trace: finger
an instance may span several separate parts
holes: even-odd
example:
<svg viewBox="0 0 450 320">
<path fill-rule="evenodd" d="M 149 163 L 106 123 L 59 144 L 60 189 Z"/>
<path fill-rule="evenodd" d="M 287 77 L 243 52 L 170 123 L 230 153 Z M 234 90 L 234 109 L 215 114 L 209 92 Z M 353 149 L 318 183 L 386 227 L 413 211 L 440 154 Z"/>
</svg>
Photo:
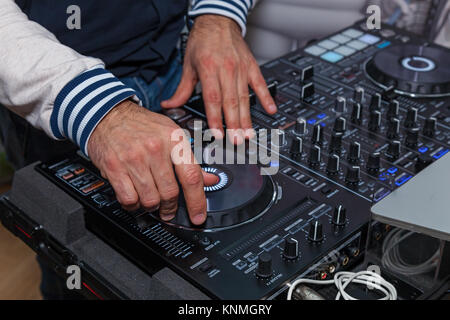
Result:
<svg viewBox="0 0 450 320">
<path fill-rule="evenodd" d="M 180 82 L 174 95 L 169 99 L 161 102 L 161 106 L 164 108 L 174 108 L 179 107 L 185 104 L 191 96 L 194 89 L 198 81 L 194 70 L 190 66 L 183 68 L 183 73 Z"/>
<path fill-rule="evenodd" d="M 175 172 L 182 187 L 190 219 L 193 224 L 200 225 L 204 223 L 206 219 L 206 199 L 204 191 L 204 182 L 201 168 L 196 162 L 191 151 L 187 161 L 181 162 L 172 159 L 172 161 L 175 165 Z M 190 145 L 184 138 L 181 143 L 185 144 L 184 150 L 191 150 Z"/>
<path fill-rule="evenodd" d="M 148 211 L 152 212 L 158 210 L 160 206 L 160 195 L 153 179 L 149 164 L 144 162 L 140 162 L 129 166 L 128 171 L 131 179 L 135 189 L 139 197 L 139 203 L 141 207 Z"/>
<path fill-rule="evenodd" d="M 240 123 L 243 130 L 244 128 L 244 136 L 247 140 L 253 138 L 254 134 L 252 127 L 252 123 L 251 119 L 250 110 L 249 91 L 248 86 L 247 69 L 241 68 L 238 79 L 238 85 L 239 105 Z"/>
<path fill-rule="evenodd" d="M 168 155 L 167 158 L 163 157 L 159 158 L 153 158 L 152 161 L 151 168 L 155 182 L 159 192 L 161 200 L 160 205 L 160 211 L 159 211 L 161 219 L 168 221 L 174 218 L 178 208 L 178 204 L 179 188 L 174 174 L 173 169 L 172 163 Z"/>
<path fill-rule="evenodd" d="M 263 107 L 269 114 L 273 114 L 277 112 L 277 108 L 275 103 L 267 87 L 267 85 L 262 75 L 258 65 L 257 65 L 255 61 L 249 69 L 249 83 L 251 87 L 254 91 Z"/>
<path fill-rule="evenodd" d="M 230 139 L 233 143 L 238 145 L 244 142 L 243 136 L 241 133 L 240 115 L 239 104 L 239 97 L 236 78 L 237 76 L 236 72 L 232 66 L 224 66 L 223 71 L 220 76 L 220 85 L 222 92 L 222 107 L 225 118 L 227 129 L 227 133 Z"/>
<path fill-rule="evenodd" d="M 217 129 L 213 132 L 216 139 L 223 139 L 222 111 L 221 105 L 222 101 L 220 86 L 217 76 L 210 76 L 205 74 L 201 74 L 200 79 L 202 86 L 203 97 L 208 125 L 210 129 Z"/>
<path fill-rule="evenodd" d="M 131 179 L 128 175 L 124 173 L 120 174 L 115 173 L 108 175 L 107 173 L 107 178 L 114 190 L 118 201 L 126 211 L 133 211 L 139 209 L 139 199 L 138 194 L 135 189 Z"/>
<path fill-rule="evenodd" d="M 205 187 L 206 186 L 211 186 L 218 183 L 219 181 L 219 177 L 213 174 L 209 173 L 206 172 L 202 170 L 203 179 Z"/>
<path fill-rule="evenodd" d="M 182 186 L 188 211 L 191 222 L 196 225 L 202 225 L 206 219 L 206 199 L 203 186 L 204 188 L 203 178 L 200 166 L 196 164 L 184 164 L 176 166 L 176 172 Z"/>
</svg>

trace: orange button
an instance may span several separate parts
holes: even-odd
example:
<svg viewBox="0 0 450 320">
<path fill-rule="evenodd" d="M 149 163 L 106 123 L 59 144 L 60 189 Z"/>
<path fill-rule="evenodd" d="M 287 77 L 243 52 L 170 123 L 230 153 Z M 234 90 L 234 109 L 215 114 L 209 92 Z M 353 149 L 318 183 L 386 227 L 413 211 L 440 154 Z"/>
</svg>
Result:
<svg viewBox="0 0 450 320">
<path fill-rule="evenodd" d="M 84 172 L 85 170 L 85 169 L 81 167 L 74 170 L 75 175 L 78 175 Z"/>
<path fill-rule="evenodd" d="M 104 185 L 104 182 L 102 181 L 98 181 L 88 186 L 81 189 L 82 192 L 86 194 L 94 190 L 99 188 Z"/>
<path fill-rule="evenodd" d="M 67 172 L 67 173 L 61 176 L 64 180 L 68 180 L 72 178 L 73 176 L 74 178 L 74 174 L 70 173 L 72 172 Z"/>
</svg>

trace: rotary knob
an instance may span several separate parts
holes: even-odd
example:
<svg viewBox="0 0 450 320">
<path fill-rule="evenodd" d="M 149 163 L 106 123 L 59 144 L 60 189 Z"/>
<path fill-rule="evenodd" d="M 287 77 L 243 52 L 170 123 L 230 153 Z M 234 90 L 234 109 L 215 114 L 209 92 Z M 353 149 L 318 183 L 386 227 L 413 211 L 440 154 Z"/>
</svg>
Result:
<svg viewBox="0 0 450 320">
<path fill-rule="evenodd" d="M 360 143 L 359 143 L 355 141 L 350 144 L 348 155 L 348 161 L 353 164 L 355 164 L 359 162 L 360 160 L 360 147 L 361 149 Z"/>
<path fill-rule="evenodd" d="M 346 208 L 341 205 L 339 205 L 335 207 L 332 218 L 332 222 L 334 225 L 341 226 L 345 225 L 346 221 Z"/>
<path fill-rule="evenodd" d="M 296 119 L 296 122 L 294 127 L 294 131 L 293 131 L 295 135 L 299 135 L 300 136 L 305 134 L 306 130 L 306 120 L 302 117 L 300 117 Z"/>
<path fill-rule="evenodd" d="M 406 128 L 410 128 L 418 126 L 417 125 L 417 119 L 418 109 L 413 107 L 408 109 L 405 120 L 404 125 Z"/>
<path fill-rule="evenodd" d="M 258 258 L 258 266 L 257 268 L 256 275 L 261 278 L 267 278 L 271 277 L 273 273 L 272 266 L 272 258 L 270 254 L 266 252 L 263 252 Z"/>
<path fill-rule="evenodd" d="M 344 97 L 340 96 L 339 96 L 336 98 L 334 110 L 337 113 L 342 113 L 346 111 L 346 99 Z"/>
<path fill-rule="evenodd" d="M 352 184 L 358 184 L 360 180 L 360 167 L 358 166 L 352 166 L 347 169 L 346 177 L 345 179 L 347 183 Z"/>
<path fill-rule="evenodd" d="M 397 118 L 399 114 L 399 102 L 396 100 L 392 100 L 389 104 L 388 106 L 387 117 L 389 119 L 395 117 L 393 118 Z"/>
<path fill-rule="evenodd" d="M 362 118 L 362 105 L 359 103 L 354 103 L 353 105 L 351 117 L 352 122 L 356 124 L 361 124 Z"/>
<path fill-rule="evenodd" d="M 333 132 L 330 139 L 330 143 L 329 146 L 330 152 L 339 154 L 341 153 L 342 145 L 342 133 L 334 132 Z"/>
<path fill-rule="evenodd" d="M 278 129 L 274 131 L 275 137 L 275 141 L 273 142 L 274 146 L 280 147 L 285 145 L 286 143 L 286 136 L 284 130 Z"/>
<path fill-rule="evenodd" d="M 353 98 L 353 100 L 357 103 L 363 103 L 364 101 L 364 88 L 360 87 L 356 87 L 354 91 Z"/>
<path fill-rule="evenodd" d="M 386 134 L 388 139 L 393 139 L 398 137 L 400 128 L 400 120 L 397 118 L 391 118 L 389 122 L 388 127 Z"/>
<path fill-rule="evenodd" d="M 376 132 L 380 128 L 381 122 L 381 112 L 379 111 L 374 111 L 370 113 L 368 127 L 370 131 Z"/>
<path fill-rule="evenodd" d="M 346 119 L 343 117 L 339 117 L 335 119 L 333 131 L 334 130 L 336 132 L 342 133 L 346 131 Z"/>
<path fill-rule="evenodd" d="M 288 260 L 293 260 L 297 259 L 299 255 L 298 248 L 298 242 L 296 239 L 292 238 L 286 238 L 284 244 L 283 257 Z"/>
<path fill-rule="evenodd" d="M 319 125 L 315 125 L 313 129 L 312 136 L 312 142 L 313 144 L 322 145 L 323 141 L 323 135 L 324 137 L 323 128 Z"/>
<path fill-rule="evenodd" d="M 323 227 L 320 221 L 319 220 L 315 220 L 311 222 L 309 226 L 308 239 L 313 242 L 319 242 L 323 240 Z"/>
<path fill-rule="evenodd" d="M 315 166 L 319 165 L 321 160 L 321 149 L 319 146 L 315 145 L 314 145 L 311 147 L 309 159 L 309 164 L 314 167 Z"/>
<path fill-rule="evenodd" d="M 377 93 L 373 94 L 375 95 L 372 95 L 369 107 L 370 112 L 377 111 L 379 111 L 380 110 L 382 97 L 381 94 Z"/>
<path fill-rule="evenodd" d="M 432 117 L 425 119 L 423 130 L 423 133 L 425 136 L 432 137 L 434 136 L 436 129 L 436 125 L 437 121 L 436 118 Z"/>
<path fill-rule="evenodd" d="M 380 153 L 378 152 L 374 152 L 369 155 L 367 162 L 367 169 L 370 174 L 377 174 L 380 168 Z"/>
<path fill-rule="evenodd" d="M 334 154 L 328 158 L 328 161 L 326 170 L 328 174 L 333 175 L 337 174 L 339 172 L 340 164 L 340 159 L 338 155 Z"/>
<path fill-rule="evenodd" d="M 290 148 L 290 152 L 291 156 L 294 160 L 298 160 L 300 157 L 303 151 L 303 141 L 301 137 L 294 137 L 294 138 L 292 141 Z"/>
<path fill-rule="evenodd" d="M 395 159 L 400 155 L 401 144 L 400 141 L 396 140 L 389 142 L 389 144 L 387 150 L 387 155 L 392 158 Z"/>
<path fill-rule="evenodd" d="M 419 128 L 415 127 L 416 128 L 410 128 L 407 132 L 406 138 L 405 141 L 406 146 L 411 147 L 409 148 L 414 148 L 417 146 L 419 137 Z"/>
</svg>

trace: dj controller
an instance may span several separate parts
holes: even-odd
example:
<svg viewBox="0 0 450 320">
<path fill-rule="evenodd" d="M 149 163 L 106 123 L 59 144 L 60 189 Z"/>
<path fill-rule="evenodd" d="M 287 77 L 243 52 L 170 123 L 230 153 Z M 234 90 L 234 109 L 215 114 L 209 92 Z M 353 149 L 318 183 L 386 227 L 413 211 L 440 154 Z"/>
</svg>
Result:
<svg viewBox="0 0 450 320">
<path fill-rule="evenodd" d="M 364 254 L 370 217 L 370 207 L 449 151 L 450 137 L 450 50 L 427 43 L 414 35 L 385 25 L 379 30 L 367 30 L 364 21 L 263 65 L 261 69 L 279 109 L 275 115 L 266 114 L 255 97 L 251 94 L 251 112 L 255 130 L 276 129 L 277 140 L 278 160 L 263 164 L 205 164 L 204 169 L 220 177 L 217 185 L 205 188 L 208 206 L 208 218 L 203 226 L 191 226 L 182 198 L 176 218 L 168 222 L 161 221 L 157 214 L 143 211 L 127 212 L 117 202 L 111 187 L 90 162 L 76 155 L 58 161 L 37 165 L 37 170 L 70 194 L 85 207 L 85 226 L 150 274 L 162 266 L 168 266 L 212 298 L 223 299 L 269 299 L 282 298 L 288 288 L 286 284 L 300 277 L 327 279 L 336 271 L 348 269 L 360 262 Z M 180 126 L 193 132 L 195 119 L 203 124 L 200 129 L 207 129 L 201 96 L 194 96 L 185 107 L 165 112 Z M 274 175 L 260 173 L 273 168 L 279 169 Z"/>
</svg>

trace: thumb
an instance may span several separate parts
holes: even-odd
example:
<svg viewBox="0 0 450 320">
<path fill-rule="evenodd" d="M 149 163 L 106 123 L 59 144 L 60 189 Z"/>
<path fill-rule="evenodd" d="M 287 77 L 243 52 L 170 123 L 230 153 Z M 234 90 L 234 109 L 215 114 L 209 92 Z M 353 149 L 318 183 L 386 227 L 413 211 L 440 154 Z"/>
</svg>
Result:
<svg viewBox="0 0 450 320">
<path fill-rule="evenodd" d="M 164 108 L 174 108 L 179 107 L 185 104 L 191 96 L 197 82 L 195 74 L 191 67 L 184 68 L 181 80 L 174 95 L 167 100 L 161 102 L 161 106 Z"/>
<path fill-rule="evenodd" d="M 202 170 L 203 178 L 205 187 L 206 186 L 210 186 L 215 184 L 219 182 L 219 177 L 213 174 L 209 173 L 206 172 Z"/>
</svg>

